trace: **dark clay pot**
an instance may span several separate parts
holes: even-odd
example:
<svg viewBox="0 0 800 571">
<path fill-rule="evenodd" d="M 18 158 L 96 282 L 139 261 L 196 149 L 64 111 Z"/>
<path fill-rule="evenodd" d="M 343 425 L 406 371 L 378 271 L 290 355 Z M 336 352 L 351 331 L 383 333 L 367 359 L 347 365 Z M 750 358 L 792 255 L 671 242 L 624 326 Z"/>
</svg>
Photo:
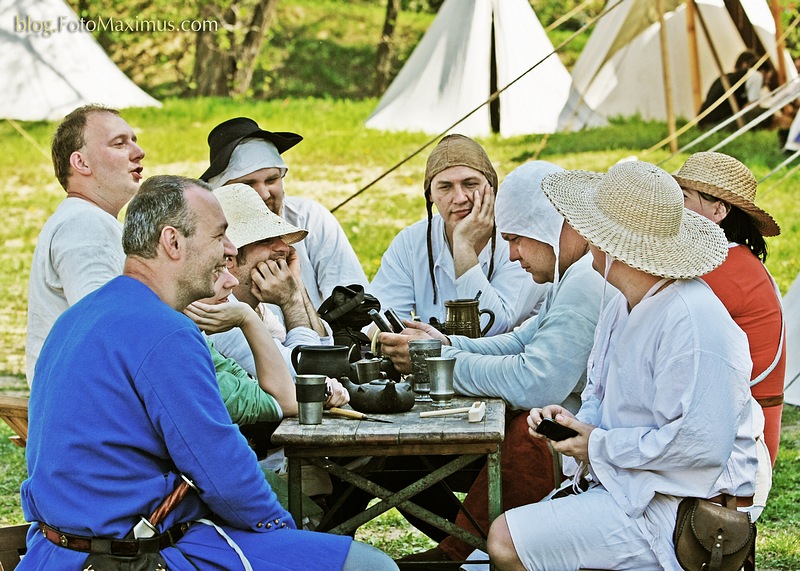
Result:
<svg viewBox="0 0 800 571">
<path fill-rule="evenodd" d="M 375 380 L 365 384 L 359 385 L 352 383 L 347 376 L 340 380 L 350 395 L 350 406 L 355 410 L 367 414 L 384 414 L 405 412 L 413 408 L 415 401 L 415 396 L 409 383 L 405 382 L 397 383 L 391 380 Z"/>
</svg>

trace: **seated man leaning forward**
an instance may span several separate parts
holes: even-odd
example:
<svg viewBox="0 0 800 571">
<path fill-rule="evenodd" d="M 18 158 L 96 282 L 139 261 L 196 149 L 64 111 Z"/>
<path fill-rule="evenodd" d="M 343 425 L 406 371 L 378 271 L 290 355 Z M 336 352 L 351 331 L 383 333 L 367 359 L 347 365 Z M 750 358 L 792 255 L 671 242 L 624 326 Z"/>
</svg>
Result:
<svg viewBox="0 0 800 571">
<path fill-rule="evenodd" d="M 355 253 L 338 221 L 324 206 L 313 200 L 285 195 L 283 182 L 288 168 L 281 155 L 303 140 L 299 134 L 288 132 L 273 132 L 262 129 L 252 118 L 237 117 L 217 125 L 208 136 L 210 167 L 200 176 L 214 188 L 233 183 L 247 184 L 255 190 L 270 210 L 294 226 L 308 230 L 307 238 L 295 246 L 300 264 L 303 283 L 308 291 L 312 303 L 315 309 L 331 294 L 335 285 L 366 284 L 368 280 Z"/>
<path fill-rule="evenodd" d="M 555 402 L 576 413 L 580 405 L 580 394 L 586 383 L 586 366 L 603 300 L 617 293 L 612 287 L 605 288 L 604 280 L 592 268 L 587 242 L 565 222 L 542 192 L 541 183 L 546 175 L 564 170 L 548 162 L 537 161 L 520 165 L 505 178 L 497 195 L 496 220 L 498 230 L 509 245 L 510 258 L 519 262 L 538 284 L 552 284 L 539 312 L 511 332 L 489 338 L 475 339 L 454 335 L 448 338 L 429 325 L 410 322 L 402 335 L 381 333 L 379 339 L 384 352 L 392 357 L 402 371 L 409 367 L 407 339 L 435 337 L 443 342 L 442 356 L 457 358 L 453 386 L 458 393 L 478 397 L 498 397 L 505 400 L 516 415 L 507 422 L 506 436 L 501 449 L 503 504 L 506 510 L 539 500 L 551 491 L 554 483 L 552 456 L 545 443 L 528 438 L 527 415 L 519 412 Z M 484 468 L 470 489 L 465 504 L 474 517 L 488 528 L 487 479 Z M 424 556 L 457 561 L 465 559 L 473 548 L 451 536 Z M 460 513 L 455 520 L 459 526 L 474 530 L 467 517 Z"/>
<path fill-rule="evenodd" d="M 510 510 L 493 522 L 488 539 L 489 554 L 498 569 L 544 570 L 589 568 L 681 571 L 672 542 L 678 504 L 684 497 L 717 498 L 723 493 L 738 497 L 739 506 L 751 505 L 757 470 L 757 436 L 763 428 L 763 417 L 748 388 L 751 365 L 746 337 L 707 285 L 697 278 L 723 263 L 728 243 L 720 227 L 683 207 L 681 188 L 667 172 L 648 163 L 630 162 L 614 165 L 605 175 L 583 171 L 556 172 L 544 179 L 544 191 L 569 224 L 589 241 L 595 269 L 620 291 L 602 313 L 589 362 L 587 384 L 577 416 L 559 404 L 530 410 L 531 435 L 545 417 L 576 430 L 578 435 L 552 444 L 575 474 L 576 484 L 589 474 L 588 487 L 575 485 L 572 494 Z"/>
<path fill-rule="evenodd" d="M 213 190 L 229 222 L 228 234 L 238 250 L 237 255 L 228 261 L 228 267 L 239 283 L 233 290 L 233 298 L 245 303 L 255 310 L 263 310 L 261 303 L 275 304 L 282 309 L 287 335 L 283 342 L 275 340 L 292 374 L 291 351 L 297 345 L 331 344 L 332 340 L 326 327 L 313 305 L 300 277 L 300 265 L 296 250 L 290 245 L 298 243 L 306 236 L 306 231 L 292 225 L 270 211 L 250 186 L 238 183 Z M 252 352 L 237 323 L 238 317 L 229 311 L 230 307 L 217 305 L 207 309 L 209 314 L 215 314 L 219 321 L 216 326 L 203 326 L 218 351 L 237 362 L 252 376 L 258 377 Z"/>
<path fill-rule="evenodd" d="M 484 149 L 476 141 L 461 135 L 448 135 L 441 140 L 428 157 L 424 182 L 424 189 L 428 218 L 402 230 L 391 243 L 383 256 L 380 267 L 367 291 L 379 299 L 383 308 L 393 308 L 402 319 L 409 319 L 414 311 L 425 323 L 434 318 L 441 323 L 445 322 L 445 300 L 479 298 L 480 308 L 492 310 L 496 319 L 486 335 L 494 335 L 508 331 L 534 313 L 546 294 L 548 287 L 531 282 L 517 262 L 508 259 L 508 245 L 497 239 L 494 221 L 494 205 L 498 182 L 497 175 Z M 435 203 L 438 213 L 434 216 L 431 209 Z"/>
<path fill-rule="evenodd" d="M 241 330 L 251 350 L 257 374 L 257 379 L 248 374 L 235 360 L 225 357 L 214 346 L 210 339 L 207 340 L 217 374 L 217 380 L 223 400 L 233 422 L 238 425 L 279 421 L 284 417 L 298 415 L 295 385 L 289 370 L 283 364 L 282 357 L 273 342 L 269 330 L 253 308 L 246 303 L 230 299 L 232 291 L 240 282 L 226 268 L 217 279 L 214 286 L 214 296 L 191 303 L 184 311 L 203 330 L 217 330 L 235 326 Z M 324 407 L 342 406 L 349 402 L 348 392 L 336 379 L 328 379 L 328 397 Z"/>
<path fill-rule="evenodd" d="M 129 205 L 123 231 L 123 247 L 127 257 L 122 274 L 63 313 L 46 340 L 36 368 L 37 381 L 31 391 L 27 456 L 29 477 L 21 486 L 22 505 L 26 519 L 32 522 L 25 556 L 17 569 L 108 569 L 111 558 L 172 570 L 223 569 L 363 569 L 367 559 L 376 570 L 398 568 L 385 554 L 345 537 L 296 530 L 291 516 L 278 504 L 246 442 L 230 419 L 221 399 L 211 358 L 199 329 L 181 311 L 193 301 L 212 295 L 214 282 L 236 250 L 226 236 L 226 220 L 217 200 L 204 182 L 161 175 L 147 180 Z M 141 538 L 141 518 L 148 518 L 184 477 L 194 482 L 185 497 L 159 518 L 154 538 L 133 540 L 135 526 Z"/>
</svg>

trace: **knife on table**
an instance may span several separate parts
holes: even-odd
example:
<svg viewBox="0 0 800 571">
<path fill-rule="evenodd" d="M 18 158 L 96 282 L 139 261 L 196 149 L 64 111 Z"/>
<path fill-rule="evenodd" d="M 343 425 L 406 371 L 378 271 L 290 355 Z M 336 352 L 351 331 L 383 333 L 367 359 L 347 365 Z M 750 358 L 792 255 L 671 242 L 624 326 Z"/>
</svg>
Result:
<svg viewBox="0 0 800 571">
<path fill-rule="evenodd" d="M 360 420 L 387 423 L 392 423 L 392 421 L 371 417 L 370 417 L 365 414 L 355 411 L 334 407 L 327 410 L 332 414 L 348 418 L 356 419 Z"/>
</svg>

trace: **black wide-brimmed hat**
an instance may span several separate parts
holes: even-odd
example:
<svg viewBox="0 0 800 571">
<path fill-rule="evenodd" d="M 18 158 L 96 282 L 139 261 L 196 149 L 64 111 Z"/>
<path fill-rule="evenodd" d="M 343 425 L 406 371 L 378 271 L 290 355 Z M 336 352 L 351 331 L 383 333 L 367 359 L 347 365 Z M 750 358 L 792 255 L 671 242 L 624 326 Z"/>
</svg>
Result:
<svg viewBox="0 0 800 571">
<path fill-rule="evenodd" d="M 218 125 L 210 132 L 208 138 L 210 167 L 200 176 L 201 180 L 206 181 L 219 174 L 227 167 L 234 149 L 243 140 L 249 138 L 260 138 L 272 142 L 280 155 L 302 141 L 303 137 L 298 134 L 290 132 L 273 132 L 262 129 L 252 118 L 238 117 L 226 121 Z"/>
</svg>

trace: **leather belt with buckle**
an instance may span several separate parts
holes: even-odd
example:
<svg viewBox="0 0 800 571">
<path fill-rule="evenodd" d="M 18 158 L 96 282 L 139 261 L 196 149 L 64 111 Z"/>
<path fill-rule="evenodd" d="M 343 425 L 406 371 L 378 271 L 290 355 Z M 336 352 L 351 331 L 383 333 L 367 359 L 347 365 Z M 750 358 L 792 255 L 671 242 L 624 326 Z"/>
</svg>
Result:
<svg viewBox="0 0 800 571">
<path fill-rule="evenodd" d="M 186 523 L 176 524 L 160 535 L 152 538 L 136 539 L 131 540 L 81 536 L 63 532 L 40 522 L 40 528 L 44 536 L 51 542 L 63 548 L 82 552 L 128 556 L 133 556 L 145 553 L 154 553 L 173 545 L 183 537 L 190 524 Z"/>
</svg>

